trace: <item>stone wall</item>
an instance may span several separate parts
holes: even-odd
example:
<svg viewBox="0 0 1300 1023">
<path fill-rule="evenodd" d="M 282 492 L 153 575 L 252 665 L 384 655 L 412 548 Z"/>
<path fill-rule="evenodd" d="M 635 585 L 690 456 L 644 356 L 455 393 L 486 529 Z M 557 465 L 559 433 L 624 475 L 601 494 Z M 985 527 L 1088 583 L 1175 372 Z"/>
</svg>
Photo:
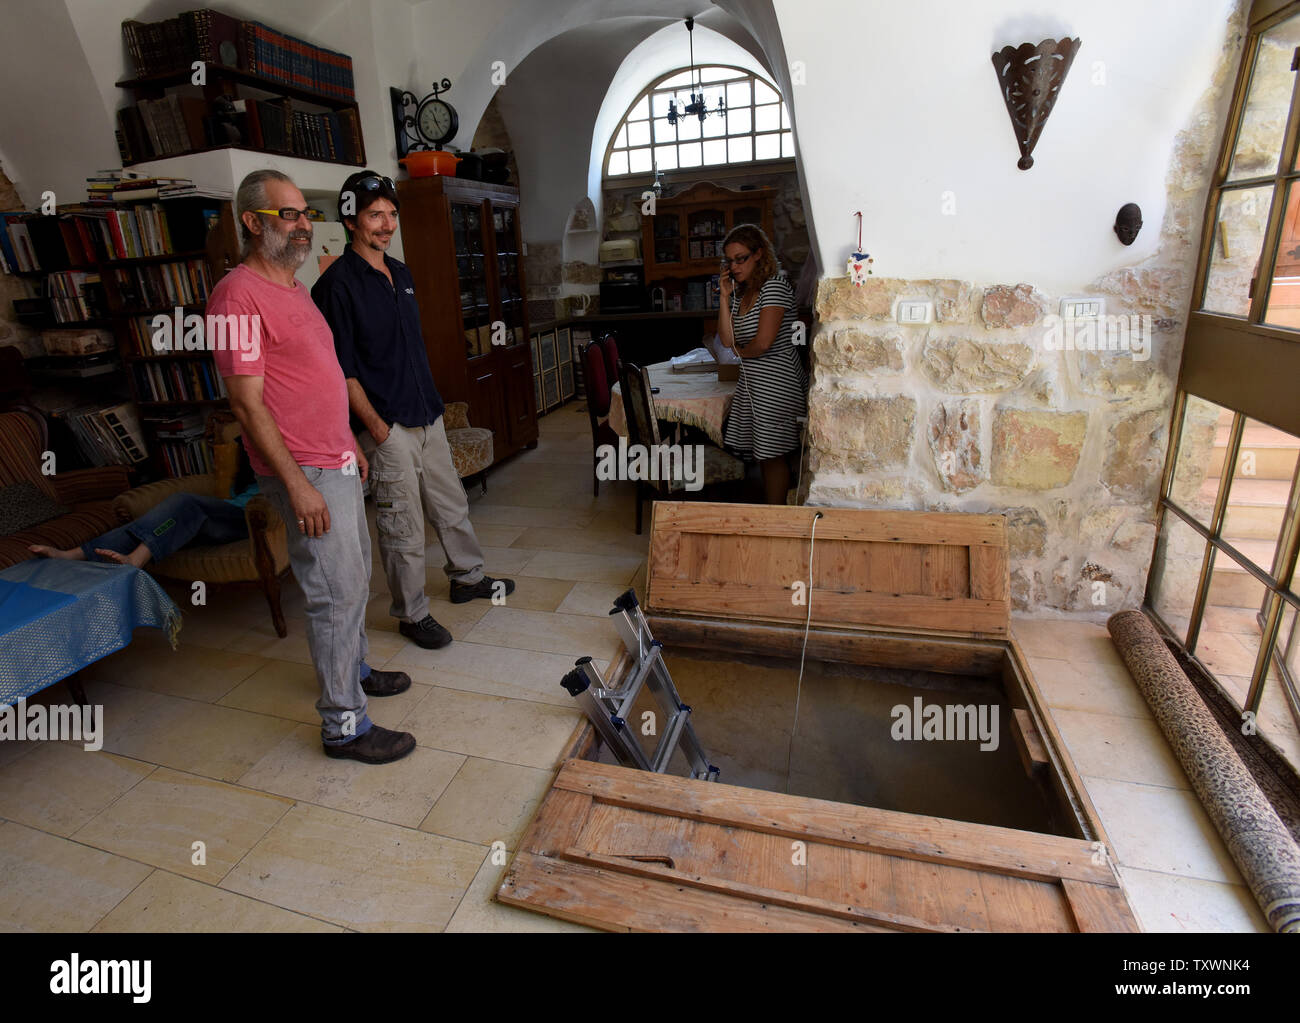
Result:
<svg viewBox="0 0 1300 1023">
<path fill-rule="evenodd" d="M 1168 205 L 1156 254 L 1139 264 L 1113 270 L 1064 294 L 1046 294 L 1031 282 L 872 279 L 858 289 L 845 278 L 821 280 L 816 305 L 807 474 L 808 504 L 999 513 L 1008 515 L 1013 602 L 1018 609 L 1099 618 L 1141 602 L 1155 537 L 1155 512 L 1206 195 L 1244 34 L 1244 14 L 1231 25 L 1218 70 L 1177 142 L 1167 180 Z M 1103 296 L 1107 315 L 1138 316 L 1146 350 L 1066 350 L 1058 316 L 1060 299 L 1080 295 Z M 928 299 L 934 306 L 934 323 L 904 326 L 895 321 L 899 299 Z"/>
</svg>

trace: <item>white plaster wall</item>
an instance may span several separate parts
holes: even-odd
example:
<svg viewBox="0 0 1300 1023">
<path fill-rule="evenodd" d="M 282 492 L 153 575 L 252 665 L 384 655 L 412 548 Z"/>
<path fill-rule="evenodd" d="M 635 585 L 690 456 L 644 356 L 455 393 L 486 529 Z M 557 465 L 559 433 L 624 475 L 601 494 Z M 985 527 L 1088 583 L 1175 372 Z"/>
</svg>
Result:
<svg viewBox="0 0 1300 1023">
<path fill-rule="evenodd" d="M 772 0 L 788 62 L 804 61 L 807 82 L 789 91 L 824 274 L 838 276 L 856 240 L 854 210 L 865 213 L 865 243 L 879 276 L 910 279 L 937 277 L 1011 282 L 1028 280 L 1063 293 L 1111 269 L 1140 261 L 1154 252 L 1165 203 L 1165 181 L 1174 142 L 1215 69 L 1233 0 L 1056 0 L 1041 14 L 1025 13 L 1023 2 L 930 0 L 866 4 L 858 0 Z M 1018 151 L 990 57 L 1001 46 L 1067 34 L 1082 38 L 1082 45 L 1034 153 L 1035 166 L 1026 172 L 1017 168 Z M 1111 230 L 1116 211 L 1130 200 L 1142 206 L 1146 228 L 1133 247 L 1122 247 Z M 735 0 L 727 6 L 764 8 L 770 0 Z M 957 214 L 943 214 L 943 193 L 952 191 Z M 1104 71 L 1104 83 L 1094 82 L 1094 70 Z"/>
</svg>

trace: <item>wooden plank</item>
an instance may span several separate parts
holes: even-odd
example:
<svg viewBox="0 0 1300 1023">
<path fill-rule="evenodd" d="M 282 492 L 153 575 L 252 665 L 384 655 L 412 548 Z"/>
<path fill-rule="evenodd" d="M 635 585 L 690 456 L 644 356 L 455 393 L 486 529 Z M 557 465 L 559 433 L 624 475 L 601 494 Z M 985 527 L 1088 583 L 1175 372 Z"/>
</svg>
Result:
<svg viewBox="0 0 1300 1023">
<path fill-rule="evenodd" d="M 674 882 L 633 876 L 623 870 L 607 870 L 519 851 L 497 894 L 498 901 L 605 930 L 692 932 L 883 932 L 889 929 L 863 921 L 851 921 L 696 889 Z"/>
<path fill-rule="evenodd" d="M 929 637 L 908 633 L 812 627 L 808 634 L 807 656 L 815 660 L 827 660 L 860 665 L 923 670 L 969 675 L 997 674 L 1003 662 L 1005 648 L 999 640 L 978 640 L 955 637 Z M 805 636 L 801 624 L 752 623 L 695 617 L 646 614 L 652 632 L 669 650 L 682 646 L 712 651 L 725 650 L 735 654 L 798 657 Z"/>
<path fill-rule="evenodd" d="M 1121 889 L 1082 883 L 1063 878 L 1062 887 L 1079 931 L 1087 933 L 1098 932 L 1139 933 L 1140 928 Z"/>
<path fill-rule="evenodd" d="M 991 930 L 1000 932 L 1073 933 L 1076 928 L 1062 889 L 1058 884 L 986 872 L 979 877 L 988 910 Z"/>
<path fill-rule="evenodd" d="M 880 925 L 886 929 L 928 933 L 970 933 L 970 929 L 952 925 L 934 924 L 900 914 L 884 912 L 868 907 L 846 903 L 836 903 L 812 897 L 747 884 L 733 880 L 720 880 L 671 868 L 658 864 L 607 856 L 578 848 L 566 850 L 563 856 L 565 860 L 644 878 L 659 879 L 690 888 L 781 907 L 847 920 Z"/>
<path fill-rule="evenodd" d="M 983 546 L 971 546 L 969 550 L 969 577 L 971 597 L 1005 602 L 1009 600 L 1009 563 L 1006 549 Z"/>
<path fill-rule="evenodd" d="M 544 798 L 529 828 L 519 846 L 520 850 L 544 856 L 554 856 L 575 841 L 592 807 L 592 799 L 577 792 L 553 787 Z"/>
<path fill-rule="evenodd" d="M 810 534 L 814 515 L 819 513 L 823 516 L 817 523 L 817 540 L 877 541 L 930 544 L 1007 546 L 1006 522 L 1003 516 L 956 513 L 752 505 L 699 502 L 657 502 L 652 523 L 653 535 L 661 532 L 710 533 L 734 535 L 807 538 Z"/>
<path fill-rule="evenodd" d="M 792 839 L 819 841 L 942 863 L 1003 872 L 1027 878 L 1052 881 L 1065 877 L 1097 884 L 1119 885 L 1110 868 L 1091 864 L 1092 848 L 1081 840 L 877 809 L 632 770 L 603 764 L 569 761 L 562 766 L 554 787 L 644 810 L 776 834 Z"/>
<path fill-rule="evenodd" d="M 945 598 L 919 594 L 853 592 L 844 593 L 812 590 L 812 620 L 815 624 L 834 627 L 849 624 L 886 626 L 896 628 L 928 628 L 953 633 L 1007 636 L 1009 603 L 979 599 Z M 654 586 L 655 610 L 704 613 L 764 621 L 805 621 L 808 607 L 792 603 L 793 582 L 747 586 L 731 583 L 657 579 Z"/>
<path fill-rule="evenodd" d="M 1032 776 L 1051 765 L 1040 735 L 1034 725 L 1031 714 L 1023 708 L 1014 708 L 1012 712 L 1012 730 L 1021 760 L 1027 774 Z"/>
</svg>

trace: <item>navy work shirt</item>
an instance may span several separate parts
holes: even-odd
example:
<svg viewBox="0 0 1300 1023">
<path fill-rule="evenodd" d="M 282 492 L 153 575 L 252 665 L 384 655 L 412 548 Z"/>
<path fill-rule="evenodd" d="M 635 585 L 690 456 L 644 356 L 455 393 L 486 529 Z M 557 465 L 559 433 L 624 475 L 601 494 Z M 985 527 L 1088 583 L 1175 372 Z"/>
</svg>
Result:
<svg viewBox="0 0 1300 1023">
<path fill-rule="evenodd" d="M 445 405 L 435 386 L 428 363 L 411 273 L 405 264 L 384 254 L 392 283 L 350 247 L 328 267 L 311 290 L 311 296 L 330 325 L 339 363 L 346 378 L 357 378 L 376 412 L 386 423 L 412 428 L 431 425 L 443 414 Z M 352 414 L 352 428 L 359 433 L 365 426 Z"/>
</svg>

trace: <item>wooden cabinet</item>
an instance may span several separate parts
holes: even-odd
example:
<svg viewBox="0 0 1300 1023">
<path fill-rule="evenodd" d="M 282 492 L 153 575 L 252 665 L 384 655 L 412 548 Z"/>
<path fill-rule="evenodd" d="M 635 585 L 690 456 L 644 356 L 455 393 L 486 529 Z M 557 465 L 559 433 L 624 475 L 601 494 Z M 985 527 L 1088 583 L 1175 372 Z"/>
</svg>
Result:
<svg viewBox="0 0 1300 1023">
<path fill-rule="evenodd" d="M 413 273 L 427 355 L 436 386 L 446 401 L 468 401 L 470 423 L 493 430 L 495 461 L 536 442 L 538 433 L 526 309 L 517 188 L 437 176 L 398 182 L 404 258 Z"/>
<path fill-rule="evenodd" d="M 738 191 L 727 189 L 709 182 L 701 182 L 672 197 L 657 200 L 655 216 L 642 218 L 642 247 L 646 282 L 667 278 L 684 278 L 718 273 L 725 235 L 738 224 L 752 223 L 758 225 L 770 240 L 773 234 L 772 213 L 773 187 Z"/>
</svg>

